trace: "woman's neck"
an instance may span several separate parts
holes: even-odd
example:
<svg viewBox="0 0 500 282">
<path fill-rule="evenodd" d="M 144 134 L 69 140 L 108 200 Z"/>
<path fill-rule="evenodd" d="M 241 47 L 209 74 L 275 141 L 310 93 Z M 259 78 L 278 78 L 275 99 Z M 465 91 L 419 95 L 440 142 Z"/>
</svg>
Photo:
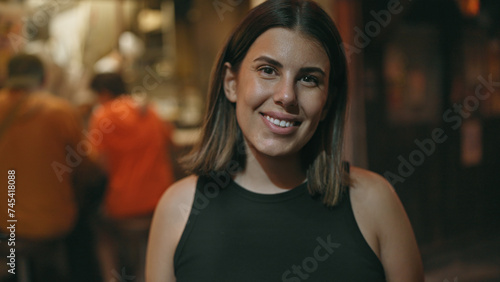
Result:
<svg viewBox="0 0 500 282">
<path fill-rule="evenodd" d="M 261 154 L 253 148 L 246 146 L 246 165 L 244 170 L 235 176 L 235 181 L 240 185 L 251 191 L 259 193 L 268 194 L 280 193 L 293 188 L 304 182 L 306 178 L 306 174 L 301 164 L 300 156 L 298 153 L 289 156 L 275 157 Z"/>
</svg>

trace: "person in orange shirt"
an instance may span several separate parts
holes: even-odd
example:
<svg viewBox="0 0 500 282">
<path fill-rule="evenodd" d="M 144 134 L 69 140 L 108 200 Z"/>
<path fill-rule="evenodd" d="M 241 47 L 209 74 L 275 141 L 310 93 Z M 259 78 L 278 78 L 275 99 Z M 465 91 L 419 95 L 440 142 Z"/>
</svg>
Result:
<svg viewBox="0 0 500 282">
<path fill-rule="evenodd" d="M 151 107 L 139 105 L 128 95 L 122 77 L 116 73 L 102 73 L 95 76 L 91 82 L 91 88 L 97 95 L 100 105 L 93 113 L 89 125 L 89 130 L 85 134 L 95 150 L 93 151 L 108 174 L 108 186 L 104 197 L 103 208 L 104 233 L 108 239 L 107 246 L 116 244 L 113 257 L 116 262 L 102 269 L 104 276 L 111 275 L 113 271 L 139 277 L 143 277 L 144 259 L 150 223 L 153 212 L 162 194 L 174 181 L 174 176 L 170 159 L 169 147 L 173 129 L 170 125 L 159 118 Z M 118 260 L 121 267 L 116 268 Z"/>
<path fill-rule="evenodd" d="M 75 108 L 66 101 L 51 94 L 44 89 L 46 73 L 43 63 L 37 56 L 19 53 L 10 59 L 7 67 L 8 75 L 4 88 L 0 90 L 0 172 L 5 182 L 1 197 L 0 230 L 0 264 L 0 281 L 12 281 L 6 279 L 14 279 L 36 281 L 69 281 L 69 273 L 67 251 L 65 241 L 75 225 L 78 215 L 77 193 L 72 181 L 76 170 L 80 169 L 84 155 L 81 144 L 83 140 L 81 120 Z M 7 191 L 7 175 L 11 181 L 13 190 Z"/>
</svg>

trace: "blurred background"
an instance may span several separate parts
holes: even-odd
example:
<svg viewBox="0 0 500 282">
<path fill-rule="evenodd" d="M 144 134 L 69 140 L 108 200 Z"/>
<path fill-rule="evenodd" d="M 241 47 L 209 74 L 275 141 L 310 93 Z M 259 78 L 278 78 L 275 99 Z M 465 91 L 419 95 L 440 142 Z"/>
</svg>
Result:
<svg viewBox="0 0 500 282">
<path fill-rule="evenodd" d="M 334 18 L 344 39 L 343 47 L 349 62 L 351 107 L 347 139 L 346 158 L 356 165 L 370 169 L 386 177 L 394 186 L 408 213 L 421 249 L 428 281 L 500 281 L 500 0 L 322 0 L 317 2 Z M 88 86 L 90 78 L 98 72 L 121 71 L 134 99 L 152 104 L 163 119 L 175 125 L 175 153 L 179 156 L 188 150 L 197 136 L 203 113 L 211 69 L 218 51 L 231 31 L 249 9 L 263 1 L 229 0 L 0 0 L 0 88 L 6 77 L 6 61 L 20 51 L 39 55 L 45 62 L 48 74 L 47 88 L 55 95 L 66 99 L 80 109 L 83 117 L 88 116 L 97 101 Z M 174 164 L 176 178 L 184 177 L 183 171 Z"/>
</svg>

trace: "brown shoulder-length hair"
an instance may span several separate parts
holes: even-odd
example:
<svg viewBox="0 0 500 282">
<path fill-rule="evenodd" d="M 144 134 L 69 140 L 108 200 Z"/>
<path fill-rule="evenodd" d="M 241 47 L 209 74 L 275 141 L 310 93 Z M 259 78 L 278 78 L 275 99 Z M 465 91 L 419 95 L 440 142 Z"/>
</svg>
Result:
<svg viewBox="0 0 500 282">
<path fill-rule="evenodd" d="M 320 195 L 327 206 L 337 205 L 345 186 L 349 185 L 350 179 L 342 162 L 343 135 L 347 104 L 347 71 L 346 58 L 341 48 L 342 41 L 338 31 L 331 18 L 313 1 L 303 0 L 268 0 L 250 11 L 232 34 L 219 55 L 211 75 L 211 82 L 208 94 L 207 107 L 201 134 L 201 138 L 192 151 L 182 161 L 187 170 L 198 175 L 205 175 L 211 172 L 222 172 L 231 164 L 238 163 L 241 170 L 245 167 L 246 155 L 244 149 L 243 137 L 236 119 L 235 105 L 226 98 L 223 87 L 225 69 L 224 64 L 228 61 L 237 72 L 240 65 L 254 41 L 267 30 L 280 27 L 299 31 L 322 44 L 329 58 L 331 67 L 328 90 L 327 115 L 319 124 L 314 135 L 302 150 L 301 154 L 307 175 L 309 192 L 313 195 Z"/>
</svg>

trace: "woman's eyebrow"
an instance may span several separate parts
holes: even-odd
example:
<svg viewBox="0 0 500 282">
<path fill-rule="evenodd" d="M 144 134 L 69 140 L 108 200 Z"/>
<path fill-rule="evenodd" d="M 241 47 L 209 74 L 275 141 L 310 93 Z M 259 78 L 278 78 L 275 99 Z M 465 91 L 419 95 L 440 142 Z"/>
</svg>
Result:
<svg viewBox="0 0 500 282">
<path fill-rule="evenodd" d="M 254 62 L 263 61 L 267 63 L 275 66 L 279 68 L 283 68 L 283 65 L 279 62 L 267 56 L 261 56 L 255 59 L 254 58 Z M 319 73 L 324 76 L 326 75 L 324 70 L 318 67 L 304 67 L 299 70 L 303 73 L 310 73 L 315 72 Z"/>
<path fill-rule="evenodd" d="M 261 56 L 257 58 L 253 61 L 255 62 L 259 61 L 263 61 L 267 63 L 275 66 L 279 68 L 282 68 L 283 66 L 281 63 L 269 57 L 265 56 Z"/>
<path fill-rule="evenodd" d="M 317 67 L 305 67 L 300 69 L 304 73 L 311 73 L 315 72 L 319 73 L 324 76 L 326 76 L 325 70 L 324 72 L 321 68 Z"/>
</svg>

